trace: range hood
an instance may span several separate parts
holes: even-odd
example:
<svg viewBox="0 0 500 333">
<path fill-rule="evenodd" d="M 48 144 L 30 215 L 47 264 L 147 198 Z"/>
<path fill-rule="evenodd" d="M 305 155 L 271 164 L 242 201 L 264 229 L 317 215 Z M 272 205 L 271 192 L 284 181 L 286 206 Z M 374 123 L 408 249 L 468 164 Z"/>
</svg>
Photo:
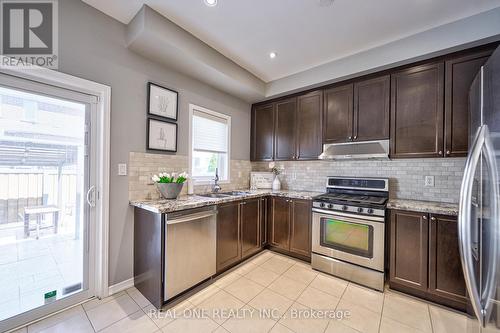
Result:
<svg viewBox="0 0 500 333">
<path fill-rule="evenodd" d="M 375 141 L 353 142 L 344 143 L 323 144 L 323 152 L 319 157 L 319 159 L 330 160 L 360 159 L 389 159 L 389 140 L 379 140 Z"/>
</svg>

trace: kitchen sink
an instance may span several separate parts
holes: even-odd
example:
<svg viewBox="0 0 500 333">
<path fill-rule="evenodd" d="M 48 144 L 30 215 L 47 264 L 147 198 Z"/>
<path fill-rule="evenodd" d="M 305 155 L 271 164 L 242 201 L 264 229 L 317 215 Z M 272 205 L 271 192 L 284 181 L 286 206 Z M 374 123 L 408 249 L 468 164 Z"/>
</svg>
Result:
<svg viewBox="0 0 500 333">
<path fill-rule="evenodd" d="M 198 195 L 202 197 L 215 198 L 223 198 L 231 196 L 230 194 L 222 193 L 207 193 L 205 194 L 200 194 Z"/>
<path fill-rule="evenodd" d="M 211 198 L 224 198 L 232 196 L 241 196 L 249 194 L 249 192 L 245 191 L 227 191 L 229 192 L 212 193 L 200 194 L 199 196 Z"/>
<path fill-rule="evenodd" d="M 228 192 L 223 192 L 219 194 L 221 194 L 233 196 L 234 196 L 248 195 L 250 193 L 246 191 L 230 191 Z"/>
</svg>

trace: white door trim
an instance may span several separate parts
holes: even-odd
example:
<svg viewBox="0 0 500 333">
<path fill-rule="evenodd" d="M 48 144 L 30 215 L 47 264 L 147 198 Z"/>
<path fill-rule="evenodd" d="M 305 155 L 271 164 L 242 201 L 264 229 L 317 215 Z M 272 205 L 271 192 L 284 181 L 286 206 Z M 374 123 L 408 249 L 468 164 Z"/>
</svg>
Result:
<svg viewBox="0 0 500 333">
<path fill-rule="evenodd" d="M 0 68 L 1 73 L 35 81 L 66 89 L 82 92 L 98 97 L 97 108 L 98 126 L 96 147 L 97 151 L 97 155 L 96 186 L 97 190 L 96 201 L 96 225 L 95 274 L 95 286 L 96 296 L 100 298 L 108 296 L 109 292 L 109 277 L 108 273 L 109 247 L 109 189 L 110 167 L 110 125 L 111 103 L 111 87 L 103 84 L 98 83 L 60 72 L 41 67 L 19 68 L 12 67 L 10 68 Z M 0 61 L 3 61 L 4 56 L 0 56 Z"/>
</svg>

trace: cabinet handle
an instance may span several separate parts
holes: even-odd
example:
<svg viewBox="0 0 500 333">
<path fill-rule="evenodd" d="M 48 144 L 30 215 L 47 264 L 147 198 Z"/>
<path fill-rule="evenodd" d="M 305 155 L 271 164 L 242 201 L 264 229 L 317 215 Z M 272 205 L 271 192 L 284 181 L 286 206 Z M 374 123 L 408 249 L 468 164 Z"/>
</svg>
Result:
<svg viewBox="0 0 500 333">
<path fill-rule="evenodd" d="M 352 141 L 352 136 L 349 136 L 348 139 L 350 141 Z"/>
<path fill-rule="evenodd" d="M 355 135 L 353 139 L 356 140 L 357 139 L 357 135 Z"/>
<path fill-rule="evenodd" d="M 450 150 L 447 150 L 446 153 L 448 156 L 451 154 Z"/>
<path fill-rule="evenodd" d="M 436 221 L 436 218 L 435 217 L 431 217 L 431 221 Z"/>
<path fill-rule="evenodd" d="M 423 215 L 422 217 L 425 221 L 426 220 L 428 219 L 427 216 L 427 215 Z"/>
<path fill-rule="evenodd" d="M 443 155 L 443 152 L 441 150 L 437 153 L 441 156 Z"/>
</svg>

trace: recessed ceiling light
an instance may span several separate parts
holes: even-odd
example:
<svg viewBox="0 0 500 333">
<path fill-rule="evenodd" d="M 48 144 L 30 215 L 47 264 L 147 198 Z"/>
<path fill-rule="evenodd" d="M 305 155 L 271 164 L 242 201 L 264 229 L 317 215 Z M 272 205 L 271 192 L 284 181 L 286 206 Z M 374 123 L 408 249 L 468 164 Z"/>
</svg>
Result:
<svg viewBox="0 0 500 333">
<path fill-rule="evenodd" d="M 208 6 L 212 7 L 217 5 L 217 0 L 204 0 L 204 3 Z"/>
<path fill-rule="evenodd" d="M 270 52 L 269 56 L 272 60 L 273 59 L 278 55 L 274 52 Z"/>
</svg>

